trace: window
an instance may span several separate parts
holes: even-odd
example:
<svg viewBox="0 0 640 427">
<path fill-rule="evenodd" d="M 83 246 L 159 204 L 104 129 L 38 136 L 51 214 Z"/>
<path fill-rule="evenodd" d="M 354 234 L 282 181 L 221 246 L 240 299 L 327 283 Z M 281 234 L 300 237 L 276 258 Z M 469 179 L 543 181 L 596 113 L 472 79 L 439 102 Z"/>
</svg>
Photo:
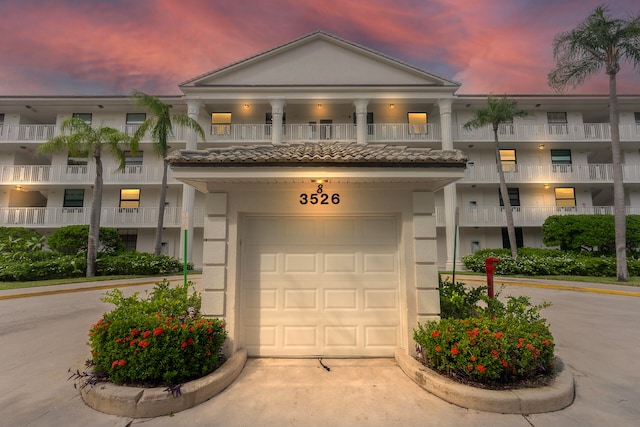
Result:
<svg viewBox="0 0 640 427">
<path fill-rule="evenodd" d="M 212 113 L 211 118 L 211 122 L 212 126 L 211 131 L 212 135 L 230 135 L 231 131 L 231 119 L 232 115 L 229 111 L 229 113 Z"/>
<path fill-rule="evenodd" d="M 140 189 L 120 189 L 120 212 L 137 212 L 140 205 Z"/>
<path fill-rule="evenodd" d="M 84 189 L 65 189 L 64 193 L 63 210 L 65 212 L 74 211 L 78 211 L 83 207 L 84 195 Z"/>
<path fill-rule="evenodd" d="M 78 157 L 68 156 L 67 161 L 67 174 L 86 174 L 87 172 L 88 159 L 83 157 Z"/>
<path fill-rule="evenodd" d="M 138 152 L 135 156 L 129 151 L 125 151 L 125 166 L 122 173 L 141 173 L 142 168 L 143 158 L 142 152 Z"/>
<path fill-rule="evenodd" d="M 146 119 L 146 113 L 126 113 L 126 125 L 125 129 L 127 135 L 133 135 L 139 127 Z"/>
<path fill-rule="evenodd" d="M 517 170 L 516 150 L 510 149 L 501 149 L 499 153 L 500 155 L 500 161 L 502 168 L 502 172 L 516 172 Z"/>
<path fill-rule="evenodd" d="M 554 172 L 571 172 L 572 159 L 571 156 L 571 150 L 567 149 L 551 149 L 551 158 Z"/>
<path fill-rule="evenodd" d="M 547 118 L 549 129 L 549 134 L 568 134 L 567 119 L 567 112 L 547 112 Z"/>
<path fill-rule="evenodd" d="M 520 207 L 519 189 L 520 188 L 507 188 L 509 200 L 512 207 Z M 504 202 L 500 190 L 498 190 L 499 199 L 499 203 L 501 207 L 504 207 Z"/>
<path fill-rule="evenodd" d="M 523 236 L 523 229 L 520 227 L 515 227 L 516 243 L 516 247 L 519 248 L 524 247 Z M 502 228 L 502 236 L 503 248 L 508 249 L 506 248 L 510 248 L 509 241 L 508 232 L 507 228 Z"/>
<path fill-rule="evenodd" d="M 572 187 L 556 187 L 555 189 L 556 207 L 576 207 L 575 193 L 575 189 Z"/>
<path fill-rule="evenodd" d="M 72 116 L 74 118 L 79 118 L 86 122 L 84 123 L 91 124 L 92 122 L 92 113 L 73 113 Z"/>
<path fill-rule="evenodd" d="M 635 122 L 636 124 L 640 125 L 640 112 L 634 112 L 634 116 Z M 2 116 L 4 116 L 3 114 Z"/>
<path fill-rule="evenodd" d="M 415 112 L 413 113 L 408 113 L 409 134 L 427 134 L 427 123 L 428 117 L 426 112 L 419 113 Z"/>
<path fill-rule="evenodd" d="M 137 249 L 137 230 L 133 229 L 122 229 L 118 231 L 123 243 L 125 251 L 133 251 Z"/>
</svg>

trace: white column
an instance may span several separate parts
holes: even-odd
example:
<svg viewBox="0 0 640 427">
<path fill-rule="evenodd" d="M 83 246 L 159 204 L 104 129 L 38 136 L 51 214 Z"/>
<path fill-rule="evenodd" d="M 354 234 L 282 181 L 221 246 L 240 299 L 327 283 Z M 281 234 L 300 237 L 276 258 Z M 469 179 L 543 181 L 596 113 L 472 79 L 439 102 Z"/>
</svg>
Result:
<svg viewBox="0 0 640 427">
<path fill-rule="evenodd" d="M 359 144 L 366 144 L 368 132 L 367 131 L 367 108 L 369 100 L 365 99 L 356 99 L 353 103 L 355 107 L 356 111 L 356 120 L 357 142 Z"/>
<path fill-rule="evenodd" d="M 445 224 L 447 255 L 445 269 L 449 270 L 453 269 L 454 260 L 455 236 L 456 238 L 455 227 L 455 213 L 457 205 L 457 200 L 456 183 L 447 185 L 444 189 L 445 219 Z M 440 118 L 442 145 L 442 150 L 453 150 L 452 123 L 452 98 L 444 98 L 438 100 L 438 104 L 440 112 Z M 459 249 L 456 255 L 456 270 L 460 264 L 459 259 Z"/>
<path fill-rule="evenodd" d="M 184 230 L 187 229 L 187 261 L 191 262 L 193 258 L 193 254 L 194 232 L 193 234 L 194 221 L 195 188 L 187 184 L 183 184 L 182 207 L 183 223 L 180 235 L 180 259 L 184 258 L 185 238 Z M 202 107 L 202 103 L 197 100 L 187 100 L 188 112 L 189 117 L 198 121 L 200 111 Z M 186 144 L 186 149 L 193 150 L 197 149 L 197 133 L 189 129 Z"/>
<path fill-rule="evenodd" d="M 272 139 L 272 144 L 277 145 L 282 143 L 282 135 L 284 106 L 286 104 L 284 99 L 275 99 L 270 102 L 272 109 L 272 127 L 271 131 Z"/>
</svg>

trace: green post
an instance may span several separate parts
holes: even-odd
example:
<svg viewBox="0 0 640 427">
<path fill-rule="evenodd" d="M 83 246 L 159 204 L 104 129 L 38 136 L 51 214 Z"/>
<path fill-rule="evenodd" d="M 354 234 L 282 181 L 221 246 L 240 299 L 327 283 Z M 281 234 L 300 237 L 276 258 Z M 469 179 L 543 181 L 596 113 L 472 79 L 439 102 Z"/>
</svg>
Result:
<svg viewBox="0 0 640 427">
<path fill-rule="evenodd" d="M 184 232 L 184 282 L 185 286 L 187 283 L 187 273 L 188 269 L 187 252 L 187 236 L 188 230 L 185 229 Z"/>
</svg>

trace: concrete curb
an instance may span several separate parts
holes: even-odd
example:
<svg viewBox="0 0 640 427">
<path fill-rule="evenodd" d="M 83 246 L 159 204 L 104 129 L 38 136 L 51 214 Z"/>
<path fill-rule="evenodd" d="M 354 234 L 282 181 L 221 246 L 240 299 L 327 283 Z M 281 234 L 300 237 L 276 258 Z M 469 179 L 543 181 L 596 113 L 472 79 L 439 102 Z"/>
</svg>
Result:
<svg viewBox="0 0 640 427">
<path fill-rule="evenodd" d="M 574 399 L 574 380 L 572 372 L 562 364 L 561 360 L 557 358 L 555 363 L 558 373 L 552 385 L 546 387 L 511 390 L 489 390 L 477 388 L 458 383 L 445 377 L 426 367 L 412 357 L 404 349 L 397 349 L 395 353 L 395 359 L 402 370 L 415 382 L 429 392 L 450 403 L 466 408 L 489 412 L 511 414 L 526 414 L 550 412 L 559 410 L 571 405 Z"/>
<path fill-rule="evenodd" d="M 109 414 L 137 418 L 148 418 L 166 415 L 191 408 L 211 398 L 223 390 L 235 380 L 242 370 L 247 359 L 247 350 L 239 350 L 219 368 L 207 376 L 183 384 L 181 388 L 181 396 L 174 397 L 171 393 L 164 391 L 165 387 L 147 388 L 120 386 L 110 383 L 100 383 L 92 388 L 87 386 L 81 390 L 81 395 L 85 403 L 93 409 Z"/>
</svg>

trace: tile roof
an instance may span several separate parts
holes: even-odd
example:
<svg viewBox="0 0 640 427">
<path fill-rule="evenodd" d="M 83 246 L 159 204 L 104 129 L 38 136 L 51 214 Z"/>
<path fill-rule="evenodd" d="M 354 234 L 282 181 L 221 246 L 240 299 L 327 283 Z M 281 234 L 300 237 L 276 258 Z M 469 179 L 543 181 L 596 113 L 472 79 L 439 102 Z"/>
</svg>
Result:
<svg viewBox="0 0 640 427">
<path fill-rule="evenodd" d="M 321 142 L 319 143 L 292 143 L 276 145 L 231 146 L 210 148 L 201 150 L 176 150 L 167 157 L 168 163 L 174 166 L 199 166 L 203 165 L 228 166 L 332 166 L 391 167 L 465 167 L 468 158 L 461 150 L 436 150 L 431 148 L 333 142 Z"/>
</svg>

